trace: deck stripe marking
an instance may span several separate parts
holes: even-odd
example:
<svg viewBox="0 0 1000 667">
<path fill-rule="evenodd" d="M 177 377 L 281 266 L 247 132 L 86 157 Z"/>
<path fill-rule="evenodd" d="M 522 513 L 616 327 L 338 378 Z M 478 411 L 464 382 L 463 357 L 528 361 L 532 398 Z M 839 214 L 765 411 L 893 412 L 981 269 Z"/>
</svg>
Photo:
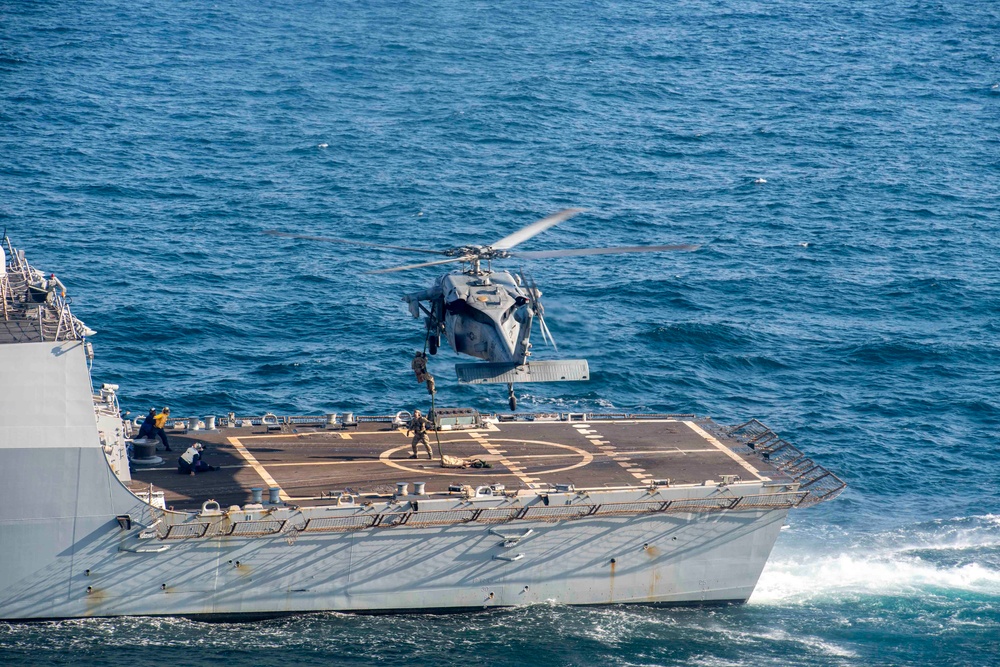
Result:
<svg viewBox="0 0 1000 667">
<path fill-rule="evenodd" d="M 237 437 L 228 437 L 227 440 L 257 473 L 269 487 L 279 487 L 279 497 L 286 501 L 290 500 L 290 496 L 282 490 L 275 480 L 247 449 Z"/>
<path fill-rule="evenodd" d="M 244 435 L 239 437 L 240 440 L 261 439 L 280 439 L 301 438 L 309 436 L 325 435 L 334 436 L 343 439 L 354 439 L 360 436 L 378 436 L 385 437 L 388 431 L 380 430 L 378 431 L 355 431 L 349 434 L 343 431 L 324 431 L 306 432 L 290 434 L 262 434 Z M 462 431 L 456 430 L 450 430 L 441 431 L 442 434 L 462 435 L 467 434 L 479 434 L 483 432 L 500 431 L 493 425 L 487 425 L 493 428 L 486 428 L 479 430 Z M 401 427 L 394 430 L 406 436 L 406 431 L 405 427 Z"/>
<path fill-rule="evenodd" d="M 349 461 L 331 461 L 309 462 L 270 463 L 268 467 L 303 467 L 320 466 L 343 465 L 381 464 L 381 460 L 351 460 Z"/>
<path fill-rule="evenodd" d="M 648 483 L 648 477 L 643 469 L 635 467 L 638 465 L 631 461 L 631 453 L 627 452 L 620 452 L 603 436 L 599 434 L 597 430 L 585 431 L 578 431 L 586 436 L 589 442 L 604 453 L 612 460 L 616 462 L 631 475 L 642 483 Z"/>
<path fill-rule="evenodd" d="M 290 434 L 265 434 L 245 435 L 239 436 L 239 440 L 276 439 L 289 439 L 302 438 L 312 436 L 336 436 L 340 438 L 347 435 L 349 440 L 354 438 L 351 436 L 341 431 L 316 431 L 314 432 L 305 432 Z M 385 431 L 374 431 L 370 432 L 355 432 L 354 436 L 361 435 L 385 435 Z"/>
<path fill-rule="evenodd" d="M 770 481 L 769 477 L 762 476 L 759 471 L 737 454 L 695 423 L 690 421 L 683 422 L 701 436 L 740 465 L 759 479 L 763 481 Z"/>
<path fill-rule="evenodd" d="M 471 437 L 487 450 L 490 454 L 498 457 L 498 462 L 505 467 L 523 483 L 531 488 L 533 482 L 537 481 L 537 478 L 530 477 L 524 473 L 524 470 L 510 460 L 498 449 L 494 445 L 490 444 L 485 436 L 479 433 L 470 433 Z"/>
<path fill-rule="evenodd" d="M 640 456 L 638 455 L 649 456 L 695 453 L 716 452 L 715 448 L 683 449 L 673 447 L 673 448 L 661 450 L 639 451 L 633 451 L 627 452 L 633 456 Z"/>
</svg>

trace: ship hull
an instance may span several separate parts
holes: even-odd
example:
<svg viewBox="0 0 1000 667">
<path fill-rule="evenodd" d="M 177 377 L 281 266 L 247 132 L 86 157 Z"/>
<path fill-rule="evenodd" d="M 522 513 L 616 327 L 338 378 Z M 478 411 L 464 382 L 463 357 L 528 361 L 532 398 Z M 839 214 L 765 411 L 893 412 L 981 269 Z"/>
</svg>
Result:
<svg viewBox="0 0 1000 667">
<path fill-rule="evenodd" d="M 7 582 L 0 596 L 0 619 L 18 619 L 134 615 L 164 615 L 250 617 L 322 611 L 375 613 L 460 610 L 548 603 L 579 605 L 630 603 L 673 604 L 743 602 L 750 596 L 782 525 L 786 510 L 637 517 L 586 518 L 555 523 L 523 522 L 516 531 L 533 533 L 510 548 L 487 526 L 460 525 L 426 528 L 371 529 L 334 534 L 242 538 L 226 537 L 143 544 L 139 547 L 106 519 L 59 519 L 0 525 L 5 543 L 16 544 L 21 554 L 31 554 L 35 569 Z"/>
<path fill-rule="evenodd" d="M 288 527 L 273 535 L 205 534 L 174 540 L 174 524 L 163 533 L 164 520 L 199 526 L 205 515 L 155 511 L 125 487 L 109 465 L 107 435 L 98 429 L 84 349 L 77 341 L 0 346 L 0 362 L 22 380 L 24 391 L 6 398 L 0 430 L 0 470 L 3 478 L 0 529 L 6 564 L 0 571 L 0 619 L 17 620 L 131 615 L 238 616 L 251 617 L 320 611 L 387 612 L 476 609 L 550 603 L 580 605 L 631 603 L 680 604 L 744 601 L 750 596 L 787 514 L 787 508 L 653 512 L 598 515 L 596 502 L 576 492 L 505 497 L 423 499 L 412 523 L 436 507 L 443 512 L 470 512 L 459 507 L 530 504 L 515 520 L 500 524 L 472 520 L 414 527 L 381 519 L 355 531 L 310 532 L 308 523 L 293 524 L 293 518 L 336 513 L 340 508 L 286 509 Z M 656 489 L 639 487 L 593 491 L 607 509 L 650 500 L 653 508 L 705 497 L 713 508 L 718 499 L 736 498 L 728 487 L 712 485 Z M 417 503 L 388 498 L 378 510 L 390 518 L 402 516 L 393 509 L 417 510 Z M 765 482 L 744 485 L 743 494 L 766 494 Z M 551 514 L 567 507 L 584 511 L 578 519 Z M 551 516 L 553 520 L 532 520 L 533 516 Z"/>
</svg>

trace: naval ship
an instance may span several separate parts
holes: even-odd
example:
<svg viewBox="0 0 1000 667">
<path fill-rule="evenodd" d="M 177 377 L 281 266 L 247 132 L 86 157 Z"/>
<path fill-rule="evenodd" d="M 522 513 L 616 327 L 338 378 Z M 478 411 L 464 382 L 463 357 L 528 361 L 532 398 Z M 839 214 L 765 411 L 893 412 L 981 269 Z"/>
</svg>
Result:
<svg viewBox="0 0 1000 667">
<path fill-rule="evenodd" d="M 72 315 L 62 282 L 37 270 L 8 241 L 0 254 L 0 362 L 6 387 L 0 402 L 0 536 L 5 558 L 0 573 L 0 620 L 136 615 L 175 615 L 204 619 L 245 619 L 321 611 L 370 613 L 474 610 L 545 603 L 584 605 L 630 603 L 674 605 L 744 602 L 749 598 L 790 510 L 835 498 L 846 484 L 755 419 L 729 427 L 695 415 L 604 413 L 482 414 L 470 409 L 435 409 L 431 458 L 410 459 L 409 413 L 174 417 L 166 426 L 173 452 L 160 457 L 153 442 L 133 440 L 137 425 L 122 417 L 115 385 L 92 383 L 93 331 Z M 219 469 L 191 476 L 178 474 L 175 456 L 196 441 L 205 445 L 205 458 Z"/>
</svg>

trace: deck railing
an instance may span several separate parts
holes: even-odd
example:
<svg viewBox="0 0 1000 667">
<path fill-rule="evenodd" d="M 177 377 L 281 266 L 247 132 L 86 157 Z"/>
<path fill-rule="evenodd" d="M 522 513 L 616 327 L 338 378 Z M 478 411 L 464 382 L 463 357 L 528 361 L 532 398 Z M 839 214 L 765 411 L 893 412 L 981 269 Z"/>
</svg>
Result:
<svg viewBox="0 0 1000 667">
<path fill-rule="evenodd" d="M 763 459 L 793 479 L 806 494 L 800 502 L 799 506 L 808 506 L 832 499 L 838 495 L 846 488 L 847 484 L 833 473 L 815 462 L 768 427 L 755 418 L 746 422 L 724 430 L 725 435 L 750 448 Z"/>
<path fill-rule="evenodd" d="M 473 523 L 484 524 L 515 524 L 523 521 L 552 523 L 594 517 L 648 516 L 659 513 L 669 514 L 788 509 L 801 504 L 808 491 L 738 496 L 726 495 L 665 501 L 641 501 L 598 504 L 582 502 L 565 505 L 536 504 L 478 508 L 458 508 L 439 510 L 404 509 L 379 512 L 367 508 L 332 516 L 310 516 L 316 511 L 300 510 L 287 519 L 270 518 L 230 520 L 224 515 L 211 522 L 196 515 L 194 520 L 172 524 L 161 521 L 156 527 L 156 536 L 163 540 L 221 537 L 225 536 L 252 537 L 308 533 L 345 532 L 369 529 L 424 528 Z"/>
<path fill-rule="evenodd" d="M 8 238 L 1 240 L 5 247 L 7 259 L 4 275 L 0 277 L 0 299 L 3 322 L 7 323 L 8 331 L 16 336 L 31 335 L 43 341 L 80 340 L 83 326 L 72 314 L 60 282 L 49 280 L 45 289 L 37 286 L 46 284 L 44 274 L 30 266 L 23 253 L 14 248 Z M 33 300 L 30 295 L 31 290 L 47 289 L 46 299 L 40 302 Z"/>
</svg>

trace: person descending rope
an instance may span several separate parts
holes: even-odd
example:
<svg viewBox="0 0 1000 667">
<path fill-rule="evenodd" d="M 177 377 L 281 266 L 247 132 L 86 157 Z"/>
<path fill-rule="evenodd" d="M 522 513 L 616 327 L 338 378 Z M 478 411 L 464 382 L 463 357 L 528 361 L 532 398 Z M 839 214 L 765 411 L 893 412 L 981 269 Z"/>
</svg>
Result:
<svg viewBox="0 0 1000 667">
<path fill-rule="evenodd" d="M 413 417 L 410 421 L 407 428 L 407 435 L 412 433 L 413 437 L 411 443 L 412 453 L 409 458 L 414 459 L 418 458 L 417 448 L 418 442 L 426 449 L 429 459 L 433 459 L 433 454 L 429 443 L 428 430 L 431 423 L 424 417 L 419 410 L 414 410 Z"/>
<path fill-rule="evenodd" d="M 418 383 L 423 383 L 427 376 L 427 359 L 425 353 L 417 351 L 411 363 L 411 367 L 415 374 Z"/>
</svg>

